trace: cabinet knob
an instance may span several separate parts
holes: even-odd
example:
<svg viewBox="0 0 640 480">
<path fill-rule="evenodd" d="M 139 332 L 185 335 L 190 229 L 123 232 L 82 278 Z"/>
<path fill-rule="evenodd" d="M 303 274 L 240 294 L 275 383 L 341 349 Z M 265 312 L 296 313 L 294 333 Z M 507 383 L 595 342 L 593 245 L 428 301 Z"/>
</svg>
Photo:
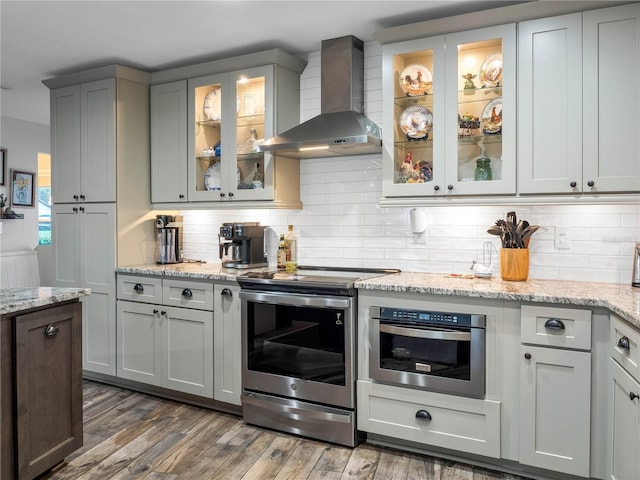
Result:
<svg viewBox="0 0 640 480">
<path fill-rule="evenodd" d="M 221 192 L 219 193 L 221 194 L 219 194 L 221 198 L 225 197 L 225 193 Z"/>
<path fill-rule="evenodd" d="M 84 207 L 80 207 L 79 209 L 81 213 L 84 213 L 85 212 L 85 208 Z"/>
<path fill-rule="evenodd" d="M 626 336 L 622 336 L 618 341 L 617 346 L 622 349 L 626 350 L 630 350 L 630 345 L 629 338 Z"/>
<path fill-rule="evenodd" d="M 229 288 L 225 288 L 221 291 L 221 295 L 227 297 L 231 297 L 233 296 L 232 292 Z"/>
<path fill-rule="evenodd" d="M 133 290 L 137 293 L 143 293 L 144 291 L 144 287 L 142 284 L 138 283 L 136 283 L 133 288 Z"/>
<path fill-rule="evenodd" d="M 447 186 L 447 189 L 450 191 L 452 191 L 454 187 L 452 184 L 451 184 Z"/>
<path fill-rule="evenodd" d="M 229 194 L 229 197 L 233 197 L 234 195 L 233 191 L 232 193 L 231 191 Z"/>
<path fill-rule="evenodd" d="M 163 316 L 166 316 L 167 314 L 167 312 L 166 311 L 162 311 L 159 313 Z"/>
<path fill-rule="evenodd" d="M 156 315 L 160 312 L 156 309 L 153 309 L 153 314 Z"/>
<path fill-rule="evenodd" d="M 182 291 L 182 296 L 186 298 L 192 298 L 193 296 L 193 294 L 191 290 L 192 289 L 186 288 Z"/>
<path fill-rule="evenodd" d="M 77 207 L 73 207 L 72 210 L 75 214 L 76 213 L 78 212 L 78 208 Z"/>
<path fill-rule="evenodd" d="M 640 398 L 640 396 L 634 392 L 630 392 L 629 395 L 630 400 L 632 401 L 636 399 Z"/>
<path fill-rule="evenodd" d="M 587 184 L 589 187 L 593 187 L 595 184 L 593 180 L 589 180 L 587 183 Z"/>
<path fill-rule="evenodd" d="M 527 353 L 524 354 L 525 359 L 529 360 L 530 359 L 532 358 L 531 354 L 527 352 Z"/>
<path fill-rule="evenodd" d="M 73 195 L 73 199 L 76 200 L 80 199 L 79 198 L 78 195 Z"/>
<path fill-rule="evenodd" d="M 57 334 L 59 330 L 58 326 L 54 324 L 50 324 L 45 328 L 44 335 L 47 337 L 55 337 Z"/>
<path fill-rule="evenodd" d="M 81 194 L 80 197 L 81 200 L 85 200 L 85 195 Z"/>
<path fill-rule="evenodd" d="M 415 415 L 415 418 L 423 420 L 432 420 L 432 416 L 430 414 L 427 410 L 421 409 L 422 410 L 418 410 Z"/>
<path fill-rule="evenodd" d="M 575 181 L 571 181 L 573 182 L 570 182 L 570 186 L 573 188 L 576 188 L 577 184 Z"/>
<path fill-rule="evenodd" d="M 186 198 L 185 197 L 184 194 L 179 194 L 179 198 L 182 199 Z"/>
<path fill-rule="evenodd" d="M 549 318 L 545 323 L 545 328 L 551 330 L 559 330 L 557 331 L 565 330 L 565 326 L 563 322 L 559 319 L 553 318 Z"/>
<path fill-rule="evenodd" d="M 440 189 L 439 185 L 435 185 L 434 188 L 435 191 L 439 191 Z"/>
</svg>

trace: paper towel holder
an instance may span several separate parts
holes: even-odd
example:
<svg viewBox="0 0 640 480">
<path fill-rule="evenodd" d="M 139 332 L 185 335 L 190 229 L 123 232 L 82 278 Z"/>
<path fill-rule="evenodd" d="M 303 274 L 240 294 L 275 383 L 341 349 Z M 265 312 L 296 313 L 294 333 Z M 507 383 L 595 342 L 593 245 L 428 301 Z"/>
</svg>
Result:
<svg viewBox="0 0 640 480">
<path fill-rule="evenodd" d="M 415 234 L 420 234 L 426 231 L 426 215 L 424 211 L 414 208 L 410 210 L 410 221 L 411 231 Z"/>
</svg>

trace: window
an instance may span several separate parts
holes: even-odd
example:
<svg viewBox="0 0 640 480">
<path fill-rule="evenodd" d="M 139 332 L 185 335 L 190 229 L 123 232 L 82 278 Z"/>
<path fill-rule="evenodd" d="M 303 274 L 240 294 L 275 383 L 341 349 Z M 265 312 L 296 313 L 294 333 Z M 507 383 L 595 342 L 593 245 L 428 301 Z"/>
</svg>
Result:
<svg viewBox="0 0 640 480">
<path fill-rule="evenodd" d="M 51 156 L 48 154 L 38 153 L 38 182 L 37 200 L 39 219 L 39 245 L 51 245 Z"/>
</svg>

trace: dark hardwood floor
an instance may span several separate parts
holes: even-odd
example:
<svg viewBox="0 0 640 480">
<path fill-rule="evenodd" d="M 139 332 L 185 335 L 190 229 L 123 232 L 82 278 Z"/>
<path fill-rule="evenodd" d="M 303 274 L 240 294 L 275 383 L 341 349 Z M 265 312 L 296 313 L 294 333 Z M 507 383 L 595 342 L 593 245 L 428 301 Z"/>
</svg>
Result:
<svg viewBox="0 0 640 480">
<path fill-rule="evenodd" d="M 85 381 L 84 386 L 84 446 L 52 471 L 40 476 L 39 480 L 78 479 L 213 480 L 268 480 L 318 480 L 359 479 L 390 480 L 523 480 L 519 477 L 419 455 L 363 444 L 354 449 L 329 444 L 247 425 L 238 417 L 93 382 Z"/>
</svg>

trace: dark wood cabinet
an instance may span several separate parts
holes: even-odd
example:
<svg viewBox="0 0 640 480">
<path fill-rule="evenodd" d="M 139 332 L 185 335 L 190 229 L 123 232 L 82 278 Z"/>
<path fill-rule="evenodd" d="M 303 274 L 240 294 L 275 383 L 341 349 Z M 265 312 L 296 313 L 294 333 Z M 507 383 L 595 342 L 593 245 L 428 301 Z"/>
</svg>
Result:
<svg viewBox="0 0 640 480">
<path fill-rule="evenodd" d="M 80 302 L 72 302 L 2 316 L 0 333 L 2 358 L 0 363 L 2 438 L 1 479 L 32 479 L 64 460 L 66 456 L 82 446 L 82 336 L 81 332 L 82 308 Z"/>
</svg>

